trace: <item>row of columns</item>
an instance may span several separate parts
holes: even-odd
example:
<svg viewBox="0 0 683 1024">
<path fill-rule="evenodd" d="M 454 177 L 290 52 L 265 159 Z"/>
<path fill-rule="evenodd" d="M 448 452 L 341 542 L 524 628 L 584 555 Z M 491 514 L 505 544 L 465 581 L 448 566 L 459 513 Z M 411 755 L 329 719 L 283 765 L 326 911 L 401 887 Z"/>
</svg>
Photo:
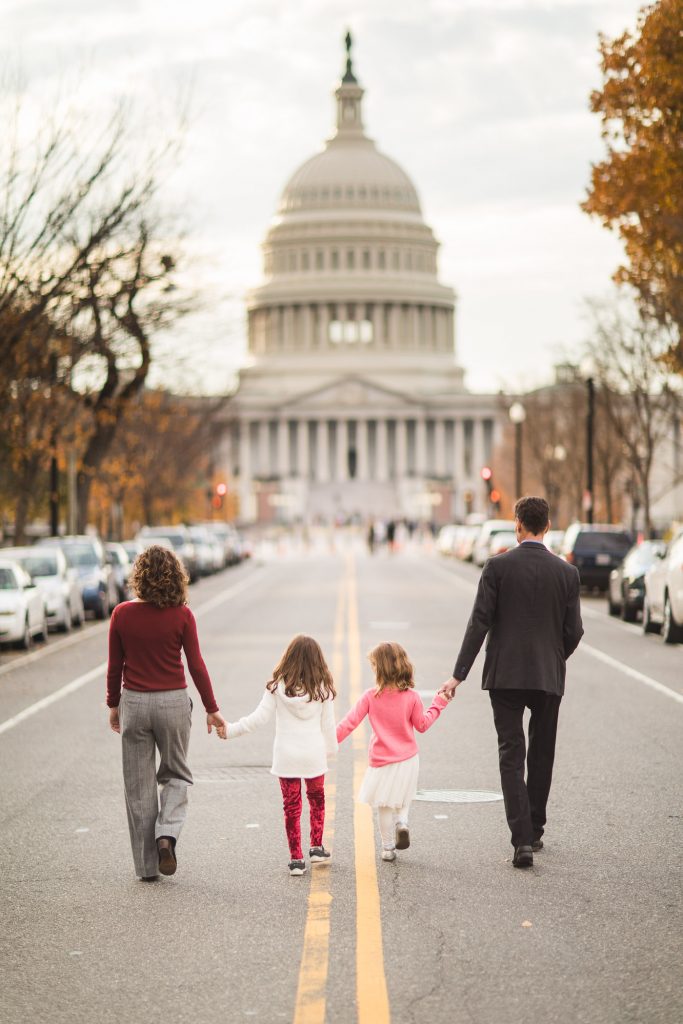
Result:
<svg viewBox="0 0 683 1024">
<path fill-rule="evenodd" d="M 333 320 L 361 322 L 367 319 L 365 304 L 329 303 L 305 304 L 265 307 L 251 310 L 249 314 L 249 349 L 256 354 L 296 350 L 316 350 L 336 348 L 338 344 L 330 340 L 330 325 Z M 449 351 L 453 348 L 454 314 L 452 307 L 378 302 L 370 304 L 370 321 L 372 325 L 372 341 L 364 343 L 387 349 L 417 349 Z"/>
<path fill-rule="evenodd" d="M 432 473 L 438 477 L 455 476 L 460 482 L 477 475 L 486 457 L 483 419 L 471 419 L 472 429 L 468 454 L 466 450 L 465 419 L 453 418 L 453 464 L 448 467 L 446 453 L 446 419 L 434 419 L 433 452 L 432 466 L 428 457 L 427 418 L 421 417 L 413 419 L 415 426 L 413 471 L 417 477 Z M 337 418 L 335 422 L 335 464 L 333 473 L 330 461 L 330 420 L 296 420 L 296 475 L 307 479 L 311 477 L 320 482 L 348 480 L 350 476 L 348 460 L 349 448 L 349 420 Z M 270 420 L 257 420 L 257 464 L 253 465 L 252 452 L 251 421 L 241 420 L 239 426 L 239 464 L 242 480 L 250 480 L 254 477 L 291 476 L 289 420 L 281 419 L 277 421 L 275 466 L 271 457 Z M 371 472 L 368 420 L 354 417 L 352 421 L 355 425 L 356 480 L 389 480 L 389 434 L 388 419 L 376 418 L 374 473 Z M 408 474 L 408 419 L 395 419 L 394 475 L 399 478 Z M 311 468 L 310 435 L 309 430 L 311 422 L 316 424 L 316 464 Z"/>
</svg>

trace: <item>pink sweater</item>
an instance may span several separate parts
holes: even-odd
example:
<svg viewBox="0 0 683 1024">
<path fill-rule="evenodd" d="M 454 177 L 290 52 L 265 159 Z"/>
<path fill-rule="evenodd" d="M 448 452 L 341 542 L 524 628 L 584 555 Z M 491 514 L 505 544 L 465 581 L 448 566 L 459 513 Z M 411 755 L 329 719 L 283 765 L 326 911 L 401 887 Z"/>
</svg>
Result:
<svg viewBox="0 0 683 1024">
<path fill-rule="evenodd" d="M 394 689 L 386 689 L 380 693 L 374 688 L 367 690 L 337 726 L 337 739 L 340 743 L 361 723 L 365 716 L 369 716 L 372 732 L 369 748 L 369 763 L 373 768 L 406 760 L 415 755 L 418 749 L 414 734 L 415 729 L 423 733 L 434 723 L 449 701 L 437 694 L 426 713 L 419 695 L 413 689 L 401 691 Z"/>
</svg>

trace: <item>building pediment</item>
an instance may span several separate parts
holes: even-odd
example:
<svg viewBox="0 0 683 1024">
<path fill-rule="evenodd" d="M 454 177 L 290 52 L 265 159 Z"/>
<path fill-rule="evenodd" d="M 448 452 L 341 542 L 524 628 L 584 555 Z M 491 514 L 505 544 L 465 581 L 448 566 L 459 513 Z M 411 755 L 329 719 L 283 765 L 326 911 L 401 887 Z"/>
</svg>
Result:
<svg viewBox="0 0 683 1024">
<path fill-rule="evenodd" d="M 390 415 L 394 411 L 405 415 L 407 407 L 420 408 L 420 402 L 407 393 L 388 388 L 358 376 L 354 375 L 340 379 L 336 379 L 328 384 L 301 393 L 291 397 L 279 407 L 284 414 L 320 413 L 337 414 L 345 412 L 381 412 L 385 415 Z"/>
</svg>

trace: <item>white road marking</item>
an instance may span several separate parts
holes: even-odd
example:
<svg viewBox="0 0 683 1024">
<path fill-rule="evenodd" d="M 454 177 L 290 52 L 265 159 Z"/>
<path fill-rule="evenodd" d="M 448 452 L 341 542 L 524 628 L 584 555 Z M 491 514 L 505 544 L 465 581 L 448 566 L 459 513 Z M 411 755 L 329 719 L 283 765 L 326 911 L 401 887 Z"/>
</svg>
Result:
<svg viewBox="0 0 683 1024">
<path fill-rule="evenodd" d="M 249 829 L 256 829 L 260 828 L 260 824 L 256 823 L 248 823 L 244 826 Z"/>
<path fill-rule="evenodd" d="M 93 679 L 103 674 L 106 670 L 107 661 L 101 663 L 88 672 L 78 677 L 46 697 L 31 705 L 16 715 L 0 723 L 0 734 L 4 733 L 38 712 L 43 710 L 67 695 L 74 692 Z"/>
<path fill-rule="evenodd" d="M 82 641 L 98 635 L 108 628 L 108 622 L 101 622 L 82 631 L 63 638 L 59 640 L 49 642 L 39 650 L 19 657 L 0 668 L 0 675 L 7 673 L 15 669 L 20 668 L 53 653 Z"/>
<path fill-rule="evenodd" d="M 444 814 L 437 814 L 433 817 L 437 820 L 446 820 L 448 819 L 448 815 Z"/>
<path fill-rule="evenodd" d="M 91 830 L 90 829 L 86 827 L 80 827 L 75 830 L 76 833 L 87 833 Z"/>
<path fill-rule="evenodd" d="M 36 702 L 0 724 L 0 734 L 7 731 L 68 695 L 74 692 L 98 676 L 103 676 L 106 672 L 107 662 L 103 661 L 94 668 L 78 677 L 46 697 Z M 235 596 L 265 577 L 262 573 L 250 576 L 203 603 L 193 612 L 196 618 L 200 617 L 217 606 Z"/>
<path fill-rule="evenodd" d="M 621 673 L 682 704 L 683 704 L 683 695 L 665 685 L 598 649 L 582 641 L 578 649 L 578 653 L 586 653 Z"/>
</svg>

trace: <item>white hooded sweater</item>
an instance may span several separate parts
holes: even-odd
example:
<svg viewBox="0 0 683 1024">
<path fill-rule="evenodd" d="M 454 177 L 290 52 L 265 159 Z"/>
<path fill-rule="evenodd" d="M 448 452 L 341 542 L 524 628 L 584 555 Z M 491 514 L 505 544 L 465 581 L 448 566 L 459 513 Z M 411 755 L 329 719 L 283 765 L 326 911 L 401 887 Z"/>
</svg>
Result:
<svg viewBox="0 0 683 1024">
<path fill-rule="evenodd" d="M 275 716 L 275 733 L 271 774 L 285 778 L 313 778 L 326 773 L 328 769 L 327 758 L 337 753 L 336 725 L 332 698 L 322 701 L 309 700 L 307 696 L 287 697 L 284 692 L 284 684 L 280 681 L 275 692 L 266 690 L 259 704 L 255 710 L 235 723 L 228 723 L 228 738 L 232 739 L 250 732 L 267 723 Z"/>
</svg>

